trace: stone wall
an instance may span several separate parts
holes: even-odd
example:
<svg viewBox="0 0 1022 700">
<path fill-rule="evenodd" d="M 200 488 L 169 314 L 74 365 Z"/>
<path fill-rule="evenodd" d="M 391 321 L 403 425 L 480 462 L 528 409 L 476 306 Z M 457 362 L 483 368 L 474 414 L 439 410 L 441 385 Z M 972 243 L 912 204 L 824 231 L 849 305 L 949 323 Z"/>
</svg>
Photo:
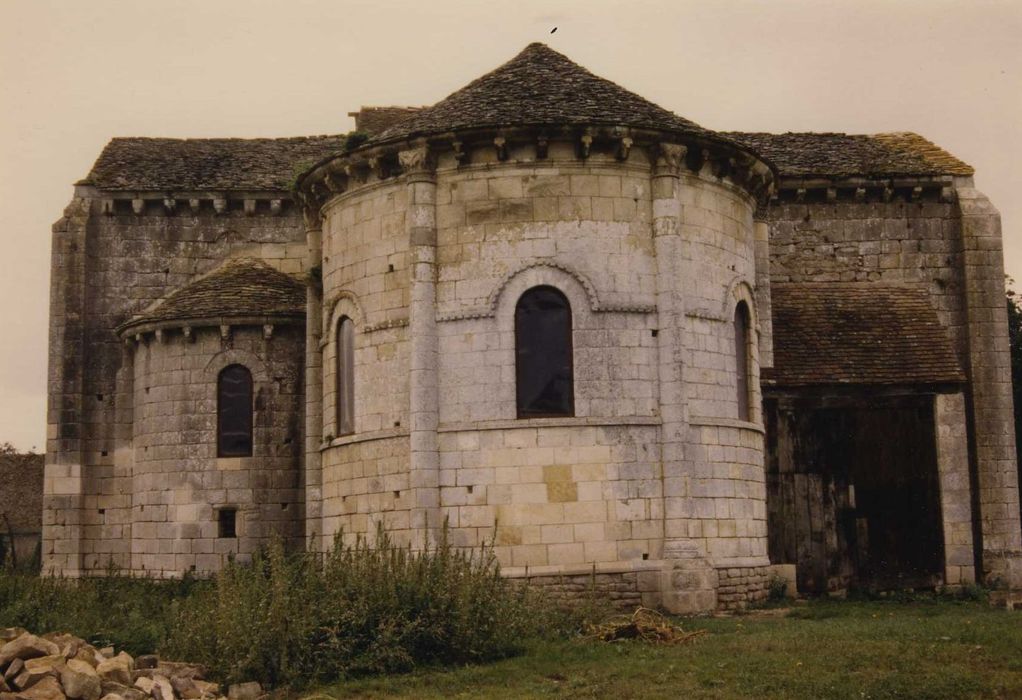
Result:
<svg viewBox="0 0 1022 700">
<path fill-rule="evenodd" d="M 960 523 L 944 533 L 949 543 L 948 581 L 970 581 L 972 573 L 963 549 L 981 546 L 982 575 L 1009 586 L 1022 587 L 1022 530 L 1019 523 L 1017 472 L 1014 463 L 1014 432 L 1005 304 L 1003 259 L 999 216 L 987 198 L 973 188 L 971 178 L 958 178 L 953 188 L 926 189 L 918 196 L 901 189 L 887 201 L 825 201 L 813 190 L 799 203 L 794 190 L 782 190 L 780 200 L 769 208 L 771 277 L 774 282 L 872 282 L 911 285 L 926 291 L 970 381 L 963 409 L 937 417 L 945 436 L 965 434 L 969 452 L 961 453 L 957 446 L 942 458 L 942 473 L 963 471 L 964 465 L 948 465 L 948 460 L 970 460 L 976 509 L 972 513 L 975 530 L 971 538 L 962 533 Z M 961 486 L 953 482 L 946 497 L 957 503 Z M 965 506 L 954 506 L 951 512 L 960 513 Z"/>
<path fill-rule="evenodd" d="M 441 149 L 432 172 L 420 150 L 400 153 L 406 176 L 394 182 L 370 170 L 323 208 L 324 367 L 323 533 L 369 534 L 380 521 L 417 540 L 446 520 L 454 544 L 473 547 L 492 540 L 500 562 L 512 572 L 539 567 L 661 567 L 665 538 L 685 541 L 683 577 L 703 580 L 698 605 L 713 604 L 714 562 L 738 568 L 767 565 L 761 417 L 755 408 L 750 421 L 738 420 L 737 357 L 750 366 L 750 405 L 758 406 L 758 323 L 752 198 L 706 169 L 682 174 L 676 158 L 672 187 L 656 197 L 651 152 L 635 148 L 626 162 L 602 151 L 580 161 L 572 144 L 554 140 L 542 163 L 528 147 L 511 148 L 507 163 L 486 147 L 473 150 L 468 166 Z M 521 294 L 540 284 L 556 287 L 567 297 L 572 311 L 575 415 L 559 418 L 517 419 L 514 311 Z M 351 436 L 335 436 L 337 325 L 345 315 L 356 322 L 356 430 Z M 743 300 L 753 315 L 748 348 L 735 348 L 734 312 Z M 674 211 L 671 246 L 657 240 L 654 213 Z M 663 422 L 665 371 L 681 380 L 672 393 L 671 424 Z M 659 297 L 676 300 L 671 315 L 658 312 Z"/>
<path fill-rule="evenodd" d="M 10 551 L 13 544 L 14 554 L 19 565 L 31 562 L 35 556 L 37 547 L 41 540 L 44 455 L 31 453 L 24 454 L 0 452 L 0 539 L 5 545 L 4 549 Z"/>
<path fill-rule="evenodd" d="M 501 564 L 514 567 L 581 564 L 657 559 L 661 557 L 663 517 L 656 425 L 621 425 L 623 418 L 592 419 L 593 425 L 585 425 L 585 419 L 543 419 L 509 422 L 486 429 L 441 431 L 441 510 L 450 523 L 455 544 L 473 547 L 492 540 Z"/>
<path fill-rule="evenodd" d="M 179 332 L 164 331 L 162 343 L 151 336 L 136 346 L 134 354 L 134 422 L 130 520 L 121 520 L 119 511 L 97 513 L 103 524 L 95 539 L 97 552 L 86 554 L 87 569 L 102 568 L 106 552 L 131 551 L 132 571 L 175 574 L 191 570 L 206 574 L 218 570 L 229 553 L 246 558 L 274 532 L 295 543 L 301 542 L 304 496 L 301 487 L 304 329 L 300 326 L 277 326 L 269 339 L 260 327 L 232 327 L 229 339 L 222 338 L 219 327 L 194 329 L 191 341 Z M 217 379 L 222 368 L 235 363 L 244 365 L 253 374 L 253 448 L 251 457 L 217 457 Z M 236 538 L 221 537 L 218 533 L 218 511 L 222 508 L 236 509 Z"/>
<path fill-rule="evenodd" d="M 769 565 L 768 566 L 744 567 L 721 568 L 717 571 L 719 580 L 717 594 L 718 608 L 725 610 L 744 609 L 750 604 L 765 600 L 769 595 L 770 579 L 771 573 Z"/>
<path fill-rule="evenodd" d="M 967 340 L 960 221 L 953 203 L 937 201 L 809 202 L 789 202 L 786 194 L 768 209 L 770 241 L 770 269 L 772 282 L 871 282 L 912 285 L 927 291 L 940 320 L 946 328 L 964 367 Z"/>
<path fill-rule="evenodd" d="M 253 193 L 249 210 L 242 199 L 216 199 L 203 193 L 193 209 L 182 201 L 168 209 L 163 193 L 106 199 L 89 187 L 79 187 L 63 218 L 54 225 L 51 288 L 48 430 L 44 530 L 44 567 L 74 575 L 101 562 L 130 568 L 130 555 L 117 526 L 131 521 L 132 437 L 132 408 L 130 356 L 115 333 L 116 326 L 197 276 L 206 273 L 230 257 L 258 257 L 291 274 L 305 271 L 306 251 L 303 226 L 296 210 L 285 200 L 282 209 L 271 208 L 271 197 L 279 200 L 281 193 Z"/>
</svg>

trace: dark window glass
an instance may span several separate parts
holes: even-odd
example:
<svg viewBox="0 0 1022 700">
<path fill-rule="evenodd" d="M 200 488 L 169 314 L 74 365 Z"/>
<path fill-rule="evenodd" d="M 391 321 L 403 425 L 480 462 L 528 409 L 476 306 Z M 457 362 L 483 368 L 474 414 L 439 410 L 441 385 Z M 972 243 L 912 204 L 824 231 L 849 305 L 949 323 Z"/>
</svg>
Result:
<svg viewBox="0 0 1022 700">
<path fill-rule="evenodd" d="M 572 337 L 572 319 L 570 306 L 566 297 L 558 289 L 543 286 L 531 289 L 524 293 L 516 306 L 515 319 L 517 410 L 518 417 L 574 416 Z"/>
<path fill-rule="evenodd" d="M 337 354 L 337 425 L 338 435 L 346 435 L 354 433 L 354 324 L 350 318 L 343 317 L 338 325 L 336 350 Z"/>
<path fill-rule="evenodd" d="M 251 456 L 253 444 L 253 385 L 251 372 L 242 365 L 230 365 L 221 371 L 218 380 L 218 457 Z"/>
<path fill-rule="evenodd" d="M 747 421 L 751 419 L 750 411 L 749 380 L 750 368 L 749 336 L 750 314 L 745 301 L 737 303 L 734 319 L 734 331 L 737 403 L 739 420 Z"/>
<path fill-rule="evenodd" d="M 223 538 L 236 538 L 236 509 L 220 509 L 218 512 L 218 537 Z"/>
</svg>

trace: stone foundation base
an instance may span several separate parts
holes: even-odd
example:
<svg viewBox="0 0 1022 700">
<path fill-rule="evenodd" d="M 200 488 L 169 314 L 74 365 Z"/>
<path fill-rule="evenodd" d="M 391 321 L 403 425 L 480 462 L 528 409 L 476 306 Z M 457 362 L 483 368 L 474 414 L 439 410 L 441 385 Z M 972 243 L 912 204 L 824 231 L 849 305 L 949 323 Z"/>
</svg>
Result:
<svg viewBox="0 0 1022 700">
<path fill-rule="evenodd" d="M 639 606 L 662 609 L 674 614 L 696 614 L 741 609 L 766 598 L 769 593 L 770 571 L 769 566 L 712 567 L 705 558 L 696 555 L 653 561 L 604 563 L 589 567 L 559 567 L 555 566 L 510 568 L 503 571 L 505 576 L 543 589 L 556 600 L 585 600 L 590 598 L 605 603 L 618 612 L 632 612 Z"/>
<path fill-rule="evenodd" d="M 718 578 L 717 601 L 719 610 L 734 610 L 743 609 L 752 603 L 764 600 L 769 596 L 770 574 L 770 567 L 766 566 L 758 567 L 722 568 L 717 570 Z"/>
</svg>

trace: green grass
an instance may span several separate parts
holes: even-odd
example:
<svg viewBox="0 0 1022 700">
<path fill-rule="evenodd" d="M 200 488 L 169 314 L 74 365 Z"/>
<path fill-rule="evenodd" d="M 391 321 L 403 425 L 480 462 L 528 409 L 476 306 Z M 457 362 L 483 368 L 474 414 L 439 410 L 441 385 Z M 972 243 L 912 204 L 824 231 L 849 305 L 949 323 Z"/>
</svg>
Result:
<svg viewBox="0 0 1022 700">
<path fill-rule="evenodd" d="M 866 602 L 820 601 L 793 607 L 787 616 L 765 613 L 735 617 L 681 620 L 686 629 L 707 629 L 709 633 L 682 647 L 654 647 L 633 642 L 609 644 L 579 640 L 529 643 L 525 655 L 493 664 L 446 670 L 423 670 L 408 675 L 369 678 L 337 684 L 315 692 L 335 697 L 494 698 L 812 698 L 911 698 L 915 700 L 942 698 L 1022 698 L 1022 613 L 994 609 L 985 603 L 920 600 L 911 602 L 883 601 Z"/>
</svg>

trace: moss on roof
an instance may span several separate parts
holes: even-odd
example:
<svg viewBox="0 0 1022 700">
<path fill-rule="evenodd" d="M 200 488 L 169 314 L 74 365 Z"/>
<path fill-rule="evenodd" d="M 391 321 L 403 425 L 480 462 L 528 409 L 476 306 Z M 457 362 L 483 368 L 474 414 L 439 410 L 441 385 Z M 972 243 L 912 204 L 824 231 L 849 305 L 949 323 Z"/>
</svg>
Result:
<svg viewBox="0 0 1022 700">
<path fill-rule="evenodd" d="M 842 177 L 859 176 L 869 177 L 959 175 L 967 176 L 974 174 L 971 167 L 918 134 L 905 132 L 870 135 L 853 135 L 841 133 L 787 133 L 783 134 L 728 132 L 727 136 L 753 150 L 773 163 L 781 176 L 795 177 L 800 176 Z"/>
</svg>

